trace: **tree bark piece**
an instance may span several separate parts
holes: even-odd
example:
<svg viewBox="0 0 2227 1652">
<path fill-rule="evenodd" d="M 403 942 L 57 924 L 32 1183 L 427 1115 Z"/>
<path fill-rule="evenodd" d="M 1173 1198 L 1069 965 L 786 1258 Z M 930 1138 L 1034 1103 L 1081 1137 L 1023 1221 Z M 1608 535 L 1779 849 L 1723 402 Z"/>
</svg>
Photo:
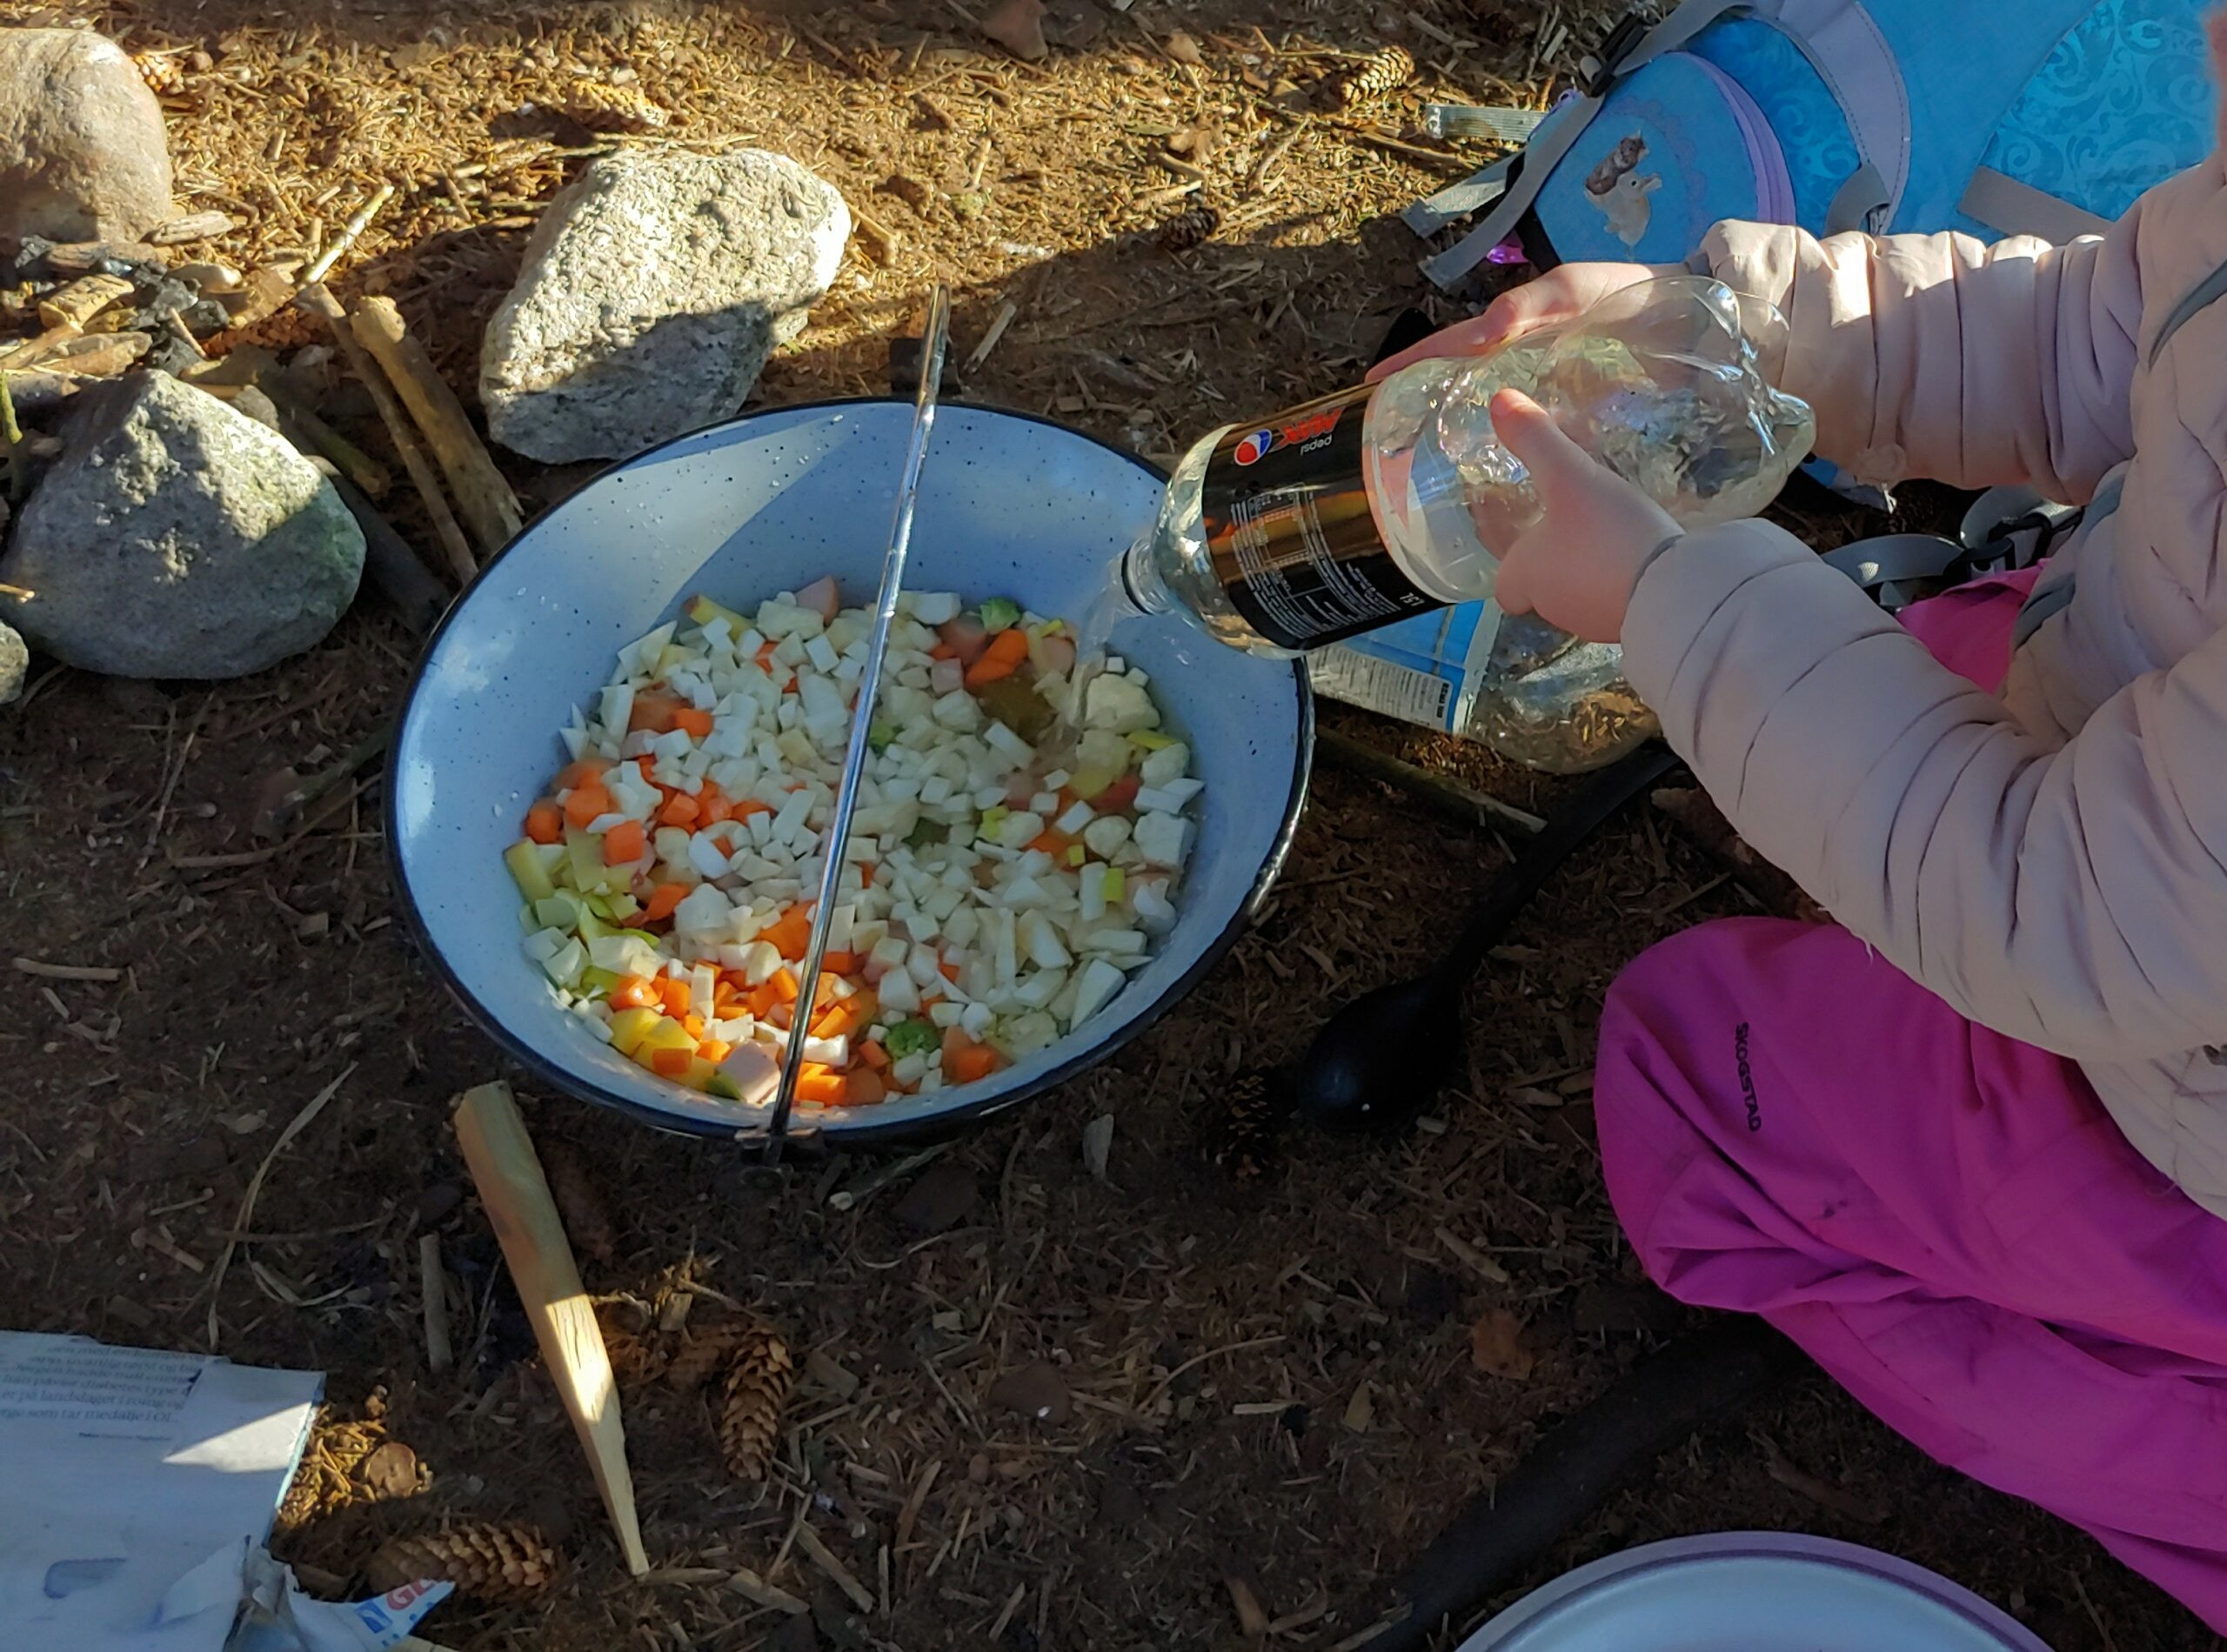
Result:
<svg viewBox="0 0 2227 1652">
<path fill-rule="evenodd" d="M 362 300 L 351 319 L 357 342 L 377 361 L 423 433 L 483 554 L 492 554 L 518 533 L 524 523 L 518 501 L 479 438 L 458 396 L 440 374 L 421 344 L 410 334 L 391 300 L 376 296 Z"/>
</svg>

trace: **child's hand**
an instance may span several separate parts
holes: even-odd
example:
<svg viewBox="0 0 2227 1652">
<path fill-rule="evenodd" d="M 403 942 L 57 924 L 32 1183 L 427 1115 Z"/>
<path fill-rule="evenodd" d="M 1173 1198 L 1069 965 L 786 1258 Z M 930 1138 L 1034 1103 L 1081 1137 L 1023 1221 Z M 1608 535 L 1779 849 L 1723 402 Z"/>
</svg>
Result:
<svg viewBox="0 0 2227 1652">
<path fill-rule="evenodd" d="M 1535 612 L 1549 623 L 1588 641 L 1619 642 L 1631 595 L 1648 565 L 1682 534 L 1678 525 L 1658 504 L 1594 459 L 1562 431 L 1547 411 L 1529 398 L 1511 389 L 1495 395 L 1490 408 L 1495 436 L 1530 473 L 1544 514 L 1502 553 L 1494 599 L 1506 612 Z"/>
<path fill-rule="evenodd" d="M 1651 278 L 1688 273 L 1682 265 L 1656 266 L 1634 263 L 1597 262 L 1565 264 L 1528 283 L 1500 294 L 1481 314 L 1443 330 L 1374 367 L 1368 376 L 1370 383 L 1421 360 L 1480 354 L 1507 340 L 1574 318 L 1608 295 Z"/>
</svg>

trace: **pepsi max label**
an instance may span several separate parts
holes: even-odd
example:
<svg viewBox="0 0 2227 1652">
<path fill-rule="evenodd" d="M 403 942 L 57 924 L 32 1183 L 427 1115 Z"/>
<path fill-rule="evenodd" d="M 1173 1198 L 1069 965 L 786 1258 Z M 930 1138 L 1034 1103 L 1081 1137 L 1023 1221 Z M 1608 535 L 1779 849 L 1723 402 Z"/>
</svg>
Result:
<svg viewBox="0 0 2227 1652">
<path fill-rule="evenodd" d="M 1260 635 L 1284 648 L 1307 651 L 1441 605 L 1407 579 L 1381 541 L 1368 498 L 1364 470 L 1366 407 L 1374 388 L 1365 385 L 1294 408 L 1258 427 L 1234 427 L 1216 446 L 1202 480 L 1203 528 L 1214 572 L 1236 608 Z"/>
</svg>

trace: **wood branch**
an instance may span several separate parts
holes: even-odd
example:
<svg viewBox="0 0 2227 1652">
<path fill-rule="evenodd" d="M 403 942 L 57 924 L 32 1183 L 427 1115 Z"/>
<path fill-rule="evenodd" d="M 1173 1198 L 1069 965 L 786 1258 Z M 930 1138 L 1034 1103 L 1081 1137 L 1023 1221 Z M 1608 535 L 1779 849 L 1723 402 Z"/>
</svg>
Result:
<svg viewBox="0 0 2227 1652">
<path fill-rule="evenodd" d="M 1527 836 L 1537 833 L 1546 824 L 1540 817 L 1481 792 L 1407 762 L 1334 729 L 1318 729 L 1316 747 L 1326 759 L 1353 772 L 1396 786 L 1437 811 L 1469 825 L 1500 830 L 1513 829 Z"/>
<path fill-rule="evenodd" d="M 395 610 L 413 635 L 425 636 L 446 611 L 451 599 L 450 591 L 428 570 L 418 553 L 345 476 L 336 473 L 326 478 L 357 521 L 366 543 L 365 574 L 376 590 Z"/>
<path fill-rule="evenodd" d="M 419 1257 L 424 1328 L 429 1370 L 436 1375 L 446 1373 L 453 1364 L 453 1348 L 449 1324 L 445 1273 L 441 1260 L 438 1234 L 428 1233 L 419 1235 Z"/>
<path fill-rule="evenodd" d="M 378 367 L 356 338 L 344 308 L 320 283 L 303 287 L 293 301 L 325 322 L 351 370 L 371 395 L 406 471 L 431 515 L 452 571 L 461 585 L 477 577 L 478 565 L 470 543 L 451 510 L 437 476 L 417 443 L 408 418 Z"/>
<path fill-rule="evenodd" d="M 409 333 L 395 304 L 382 296 L 363 299 L 351 320 L 356 338 L 382 368 L 424 435 L 483 554 L 492 555 L 520 531 L 524 518 L 518 499 L 480 439 L 461 403 L 420 343 Z"/>
<path fill-rule="evenodd" d="M 282 421 L 298 438 L 297 445 L 324 457 L 369 498 L 382 500 L 393 484 L 391 472 L 336 431 L 287 391 L 274 375 L 258 375 L 254 382 L 279 410 Z"/>
<path fill-rule="evenodd" d="M 639 1578 L 650 1569 L 639 1532 L 618 1391 L 602 1334 L 530 1138 L 506 1084 L 498 1081 L 465 1092 L 458 1100 L 454 1121 L 458 1140 L 542 1351 L 546 1368 L 576 1428 L 631 1573 Z"/>
</svg>

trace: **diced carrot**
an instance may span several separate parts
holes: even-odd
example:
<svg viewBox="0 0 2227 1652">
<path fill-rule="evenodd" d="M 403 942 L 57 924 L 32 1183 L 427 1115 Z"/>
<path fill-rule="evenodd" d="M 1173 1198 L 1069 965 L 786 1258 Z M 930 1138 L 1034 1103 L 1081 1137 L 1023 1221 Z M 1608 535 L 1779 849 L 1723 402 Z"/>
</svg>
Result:
<svg viewBox="0 0 2227 1652">
<path fill-rule="evenodd" d="M 679 1078 L 688 1073 L 695 1058 L 693 1050 L 682 1048 L 654 1050 L 651 1058 L 651 1070 L 663 1076 Z"/>
<path fill-rule="evenodd" d="M 888 1068 L 892 1062 L 882 1043 L 868 1040 L 859 1046 L 858 1055 L 866 1067 L 878 1070 Z"/>
<path fill-rule="evenodd" d="M 638 691 L 633 699 L 629 726 L 631 731 L 662 734 L 675 728 L 675 716 L 686 705 L 677 695 L 654 690 Z"/>
<path fill-rule="evenodd" d="M 929 657 L 933 659 L 954 659 L 960 657 L 958 649 L 946 643 L 940 642 L 929 650 Z"/>
<path fill-rule="evenodd" d="M 673 726 L 699 739 L 708 738 L 712 732 L 713 718 L 712 713 L 690 706 L 682 707 L 672 713 Z"/>
<path fill-rule="evenodd" d="M 801 1067 L 796 1087 L 797 1100 L 822 1106 L 841 1106 L 846 1102 L 848 1087 L 844 1075 L 829 1067 L 815 1063 L 804 1063 Z"/>
<path fill-rule="evenodd" d="M 686 885 L 677 883 L 662 883 L 654 886 L 643 905 L 642 918 L 653 922 L 669 920 L 677 907 L 690 892 Z"/>
<path fill-rule="evenodd" d="M 960 966 L 947 960 L 941 960 L 939 963 L 939 971 L 946 980 L 956 983 L 960 974 Z"/>
<path fill-rule="evenodd" d="M 611 793 L 599 781 L 589 781 L 572 789 L 565 799 L 564 810 L 565 820 L 576 828 L 584 828 L 599 817 L 614 811 Z"/>
<path fill-rule="evenodd" d="M 588 757 L 577 760 L 560 771 L 555 784 L 558 791 L 570 790 L 598 779 L 612 766 L 608 760 L 599 757 Z"/>
<path fill-rule="evenodd" d="M 769 640 L 761 645 L 755 657 L 756 664 L 770 676 L 774 667 L 774 656 L 779 644 Z"/>
<path fill-rule="evenodd" d="M 628 865 L 641 859 L 647 851 L 645 829 L 640 821 L 627 819 L 612 827 L 605 835 L 602 851 L 606 866 Z"/>
<path fill-rule="evenodd" d="M 1000 661 L 1016 666 L 1027 659 L 1028 644 L 1027 634 L 1017 627 L 1013 627 L 992 636 L 985 649 L 983 659 Z"/>
<path fill-rule="evenodd" d="M 667 1014 L 677 1018 L 688 1013 L 691 998 L 690 984 L 687 980 L 672 977 L 662 977 L 657 983 L 661 1000 Z"/>
<path fill-rule="evenodd" d="M 535 844 L 550 845 L 563 841 L 564 813 L 555 802 L 545 799 L 535 804 L 527 812 L 525 823 L 525 833 Z"/>
<path fill-rule="evenodd" d="M 611 990 L 608 1000 L 614 1009 L 647 1008 L 661 1007 L 662 1000 L 656 983 L 643 977 L 629 975 L 623 977 Z"/>
<path fill-rule="evenodd" d="M 682 1014 L 679 1018 L 684 1030 L 692 1038 L 699 1040 L 705 1037 L 707 1029 L 702 1017 L 692 1011 Z"/>
<path fill-rule="evenodd" d="M 1141 786 L 1141 779 L 1138 774 L 1132 772 L 1120 778 L 1093 802 L 1093 808 L 1101 814 L 1117 813 L 1133 806 Z"/>
<path fill-rule="evenodd" d="M 828 973 L 839 976 L 846 976 L 856 973 L 862 964 L 859 955 L 855 952 L 830 950 L 823 955 L 823 969 Z"/>
<path fill-rule="evenodd" d="M 708 1039 L 699 1042 L 697 1053 L 704 1060 L 716 1066 L 723 1062 L 732 1053 L 734 1046 L 726 1040 L 717 1039 Z"/>
<path fill-rule="evenodd" d="M 877 1007 L 877 1000 L 871 992 L 861 991 L 844 999 L 823 1005 L 824 1010 L 812 1027 L 813 1036 L 829 1038 L 854 1035 L 869 1024 Z"/>
<path fill-rule="evenodd" d="M 760 932 L 759 939 L 773 946 L 783 958 L 793 961 L 802 959 L 810 937 L 810 923 L 802 905 L 792 906 L 773 925 Z"/>
<path fill-rule="evenodd" d="M 1075 841 L 1065 834 L 1052 829 L 1048 829 L 1040 833 L 1027 845 L 1027 849 L 1043 852 L 1056 859 L 1064 856 Z"/>
<path fill-rule="evenodd" d="M 774 993 L 777 1001 L 783 1004 L 794 1004 L 799 996 L 799 984 L 792 973 L 786 968 L 776 971 L 769 983 Z"/>
<path fill-rule="evenodd" d="M 697 799 L 686 793 L 675 792 L 659 811 L 657 819 L 661 826 L 686 828 L 694 825 L 700 812 L 700 806 Z"/>
<path fill-rule="evenodd" d="M 979 688 L 1014 675 L 1018 668 L 1016 663 L 994 658 L 987 652 L 966 671 L 963 679 L 965 686 L 970 689 Z"/>
<path fill-rule="evenodd" d="M 870 1069 L 856 1069 L 846 1075 L 846 1104 L 853 1106 L 872 1105 L 886 1100 L 888 1093 L 886 1082 L 880 1073 Z"/>
<path fill-rule="evenodd" d="M 955 1083 L 973 1082 L 987 1076 L 995 1069 L 998 1060 L 997 1053 L 987 1046 L 975 1043 L 958 1027 L 946 1029 L 942 1054 L 942 1066 L 946 1080 Z"/>
<path fill-rule="evenodd" d="M 746 820 L 756 815 L 774 813 L 771 806 L 760 800 L 752 799 L 738 800 L 730 806 L 732 818 Z"/>
<path fill-rule="evenodd" d="M 748 1012 L 754 1017 L 761 1019 L 767 1017 L 779 1001 L 777 990 L 769 980 L 752 989 L 746 1000 Z"/>
</svg>

